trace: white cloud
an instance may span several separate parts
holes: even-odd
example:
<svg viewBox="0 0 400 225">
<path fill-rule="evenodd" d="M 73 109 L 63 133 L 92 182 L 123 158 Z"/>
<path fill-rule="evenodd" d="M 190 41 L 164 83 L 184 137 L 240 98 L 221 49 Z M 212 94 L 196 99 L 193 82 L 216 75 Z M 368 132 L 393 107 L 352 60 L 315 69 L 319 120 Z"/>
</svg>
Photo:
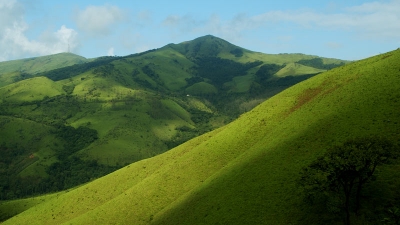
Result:
<svg viewBox="0 0 400 225">
<path fill-rule="evenodd" d="M 320 29 L 335 30 L 351 32 L 360 37 L 366 38 L 383 39 L 400 39 L 400 0 L 393 0 L 384 2 L 380 1 L 376 2 L 366 3 L 357 6 L 341 9 L 335 8 L 336 12 L 322 13 L 308 9 L 279 11 L 271 11 L 261 14 L 253 16 L 248 16 L 245 14 L 240 14 L 229 20 L 222 20 L 216 15 L 212 15 L 205 21 L 196 20 L 189 16 L 183 16 L 171 15 L 164 20 L 163 25 L 175 31 L 198 33 L 200 31 L 204 33 L 213 33 L 232 40 L 239 37 L 247 31 L 272 26 L 283 23 L 287 23 L 309 29 Z"/>
<path fill-rule="evenodd" d="M 68 51 L 68 44 L 71 51 L 75 50 L 77 47 L 77 32 L 63 25 L 57 31 L 53 32 L 47 31 L 42 33 L 38 39 L 39 40 L 32 40 L 26 36 L 26 32 L 30 26 L 24 21 L 24 12 L 22 6 L 16 1 L 8 1 L 0 0 L 0 49 L 3 49 L 0 53 L 0 61 L 36 56 L 53 54 Z"/>
<path fill-rule="evenodd" d="M 400 1 L 396 0 L 388 2 L 378 2 L 366 3 L 358 6 L 347 8 L 338 13 L 324 14 L 312 11 L 304 11 L 300 10 L 296 11 L 277 11 L 264 13 L 253 18 L 256 23 L 263 24 L 282 22 L 289 22 L 312 29 L 323 29 L 342 30 L 354 32 L 360 37 L 386 39 L 395 39 L 400 38 Z"/>
<path fill-rule="evenodd" d="M 112 48 L 109 48 L 107 55 L 110 56 L 114 56 L 115 55 L 114 52 L 114 47 L 110 47 Z"/>
<path fill-rule="evenodd" d="M 75 14 L 75 18 L 74 18 L 78 28 L 82 31 L 92 36 L 106 36 L 110 34 L 117 23 L 126 20 L 125 12 L 116 6 L 108 5 L 104 5 L 102 6 L 88 6 L 84 11 L 79 11 Z"/>
<path fill-rule="evenodd" d="M 325 46 L 331 49 L 338 49 L 343 48 L 343 44 L 336 42 L 329 42 L 325 43 Z"/>
</svg>

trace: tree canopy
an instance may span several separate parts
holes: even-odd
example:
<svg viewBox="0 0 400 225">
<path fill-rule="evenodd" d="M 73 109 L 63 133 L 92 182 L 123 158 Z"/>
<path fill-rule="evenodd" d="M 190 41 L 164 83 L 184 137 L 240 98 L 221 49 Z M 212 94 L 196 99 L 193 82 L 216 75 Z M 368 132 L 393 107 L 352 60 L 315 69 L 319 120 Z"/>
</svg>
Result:
<svg viewBox="0 0 400 225">
<path fill-rule="evenodd" d="M 323 196 L 328 198 L 334 196 L 338 197 L 339 201 L 339 206 L 346 214 L 346 224 L 350 224 L 350 216 L 351 212 L 357 213 L 360 207 L 361 190 L 367 182 L 371 181 L 378 165 L 384 164 L 388 163 L 391 159 L 397 158 L 398 152 L 393 143 L 384 138 L 371 137 L 352 139 L 347 141 L 341 145 L 335 146 L 328 150 L 325 154 L 314 161 L 307 167 L 302 170 L 301 175 L 300 183 L 303 187 L 308 200 L 315 203 L 316 198 Z"/>
</svg>

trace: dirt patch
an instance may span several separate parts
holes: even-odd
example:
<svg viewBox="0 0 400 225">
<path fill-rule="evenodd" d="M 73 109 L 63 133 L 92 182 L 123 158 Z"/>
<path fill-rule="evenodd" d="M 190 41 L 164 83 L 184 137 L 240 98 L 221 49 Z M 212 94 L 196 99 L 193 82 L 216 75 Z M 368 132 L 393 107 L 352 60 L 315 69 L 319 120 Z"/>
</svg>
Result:
<svg viewBox="0 0 400 225">
<path fill-rule="evenodd" d="M 323 88 L 319 87 L 317 88 L 311 88 L 304 91 L 298 97 L 294 106 L 289 110 L 289 114 L 295 111 L 314 98 L 319 94 L 321 93 L 322 89 Z"/>
</svg>

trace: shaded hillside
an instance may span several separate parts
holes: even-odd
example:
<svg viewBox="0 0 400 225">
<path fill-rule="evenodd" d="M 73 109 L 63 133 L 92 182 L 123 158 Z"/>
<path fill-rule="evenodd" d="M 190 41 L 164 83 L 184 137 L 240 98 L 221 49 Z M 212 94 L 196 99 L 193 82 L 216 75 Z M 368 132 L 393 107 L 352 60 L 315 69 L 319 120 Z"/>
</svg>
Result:
<svg viewBox="0 0 400 225">
<path fill-rule="evenodd" d="M 134 163 L 111 174 L 53 198 L 49 198 L 3 223 L 6 224 L 153 224 L 340 224 L 340 212 L 318 211 L 303 202 L 300 188 L 296 184 L 301 169 L 322 154 L 331 146 L 343 142 L 349 138 L 372 135 L 384 136 L 394 142 L 398 142 L 400 138 L 400 117 L 398 113 L 400 106 L 400 78 L 399 74 L 400 50 L 398 50 L 353 63 L 318 75 L 294 86 L 271 98 L 233 122 L 225 126 L 191 140 L 161 155 Z M 361 216 L 352 218 L 357 224 L 380 223 L 386 212 L 387 206 L 399 206 L 400 168 L 398 163 L 379 168 L 378 179 L 370 185 L 362 200 L 364 210 Z M 8 202 L 6 207 L 13 208 L 12 202 Z"/>
<path fill-rule="evenodd" d="M 184 55 L 189 59 L 194 60 L 199 58 L 208 57 L 216 57 L 222 54 L 230 54 L 236 57 L 242 57 L 244 52 L 249 52 L 249 51 L 240 47 L 234 45 L 226 41 L 211 35 L 208 35 L 189 41 L 178 44 L 171 44 L 166 46 L 176 50 L 180 53 Z"/>
<path fill-rule="evenodd" d="M 220 127 L 235 119 L 242 113 L 250 110 L 261 102 L 286 88 L 311 77 L 325 70 L 294 63 L 300 60 L 307 60 L 317 57 L 298 54 L 270 55 L 252 52 L 233 45 L 219 38 L 208 35 L 188 42 L 167 45 L 161 48 L 122 57 L 102 57 L 81 63 L 38 73 L 27 74 L 24 79 L 0 88 L 0 124 L 4 124 L 4 135 L 0 137 L 3 151 L 11 152 L 19 150 L 15 157 L 10 153 L 4 167 L 0 172 L 2 193 L 0 199 L 9 199 L 66 189 L 106 174 L 112 170 L 139 160 L 155 156 L 204 133 Z M 25 122 L 34 124 L 42 131 L 40 136 L 34 135 L 28 126 L 22 126 Z M 84 131 L 93 135 L 81 140 L 68 133 Z M 12 170 L 22 159 L 35 159 L 26 160 L 21 170 Z M 343 61 L 322 58 L 323 62 L 330 64 Z M 59 55 L 49 56 L 49 63 L 55 61 Z M 43 143 L 39 146 L 26 144 L 34 142 Z M 74 146 L 75 140 L 83 143 Z M 15 140 L 7 137 L 17 137 Z"/>
</svg>

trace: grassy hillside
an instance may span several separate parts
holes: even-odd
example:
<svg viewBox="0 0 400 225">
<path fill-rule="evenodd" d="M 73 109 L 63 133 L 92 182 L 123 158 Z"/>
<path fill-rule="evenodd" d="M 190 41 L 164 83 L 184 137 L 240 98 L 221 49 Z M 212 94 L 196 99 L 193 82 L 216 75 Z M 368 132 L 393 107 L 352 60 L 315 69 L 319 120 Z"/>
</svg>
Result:
<svg viewBox="0 0 400 225">
<path fill-rule="evenodd" d="M 59 53 L 60 54 L 25 59 L 9 61 L 4 62 L 0 62 L 0 87 L 10 84 L 19 80 L 22 80 L 32 76 L 32 75 L 47 71 L 53 70 L 59 68 L 69 66 L 86 62 L 88 60 L 83 57 L 70 53 Z"/>
<path fill-rule="evenodd" d="M 267 55 L 246 50 L 216 37 L 208 35 L 194 40 L 178 44 L 170 44 L 161 48 L 122 57 L 102 57 L 81 62 L 81 58 L 71 54 L 62 54 L 19 61 L 19 65 L 25 72 L 19 81 L 0 87 L 0 115 L 25 122 L 29 121 L 46 128 L 46 135 L 38 137 L 31 133 L 30 126 L 2 130 L 6 135 L 0 137 L 1 150 L 9 152 L 10 161 L 5 162 L 5 170 L 0 172 L 1 177 L 0 182 L 4 194 L 0 195 L 0 199 L 10 199 L 69 188 L 105 174 L 111 170 L 134 162 L 160 154 L 190 139 L 224 125 L 236 118 L 242 113 L 250 110 L 261 102 L 288 87 L 332 67 L 342 65 L 344 61 L 297 54 Z M 27 134 L 25 140 L 36 140 L 43 143 L 47 150 L 37 147 L 27 149 L 26 145 L 16 143 L 22 152 L 12 160 L 15 144 L 7 137 L 18 137 L 20 132 Z M 35 161 L 28 161 L 20 173 L 10 172 L 10 165 L 18 164 L 19 157 L 29 158 L 32 154 L 36 156 Z M 4 71 L 18 75 L 20 71 L 11 72 L 11 67 L 4 67 Z M 62 67 L 51 70 L 58 63 L 62 63 Z M 18 61 L 13 61 L 9 64 L 14 65 Z M 31 182 L 31 186 L 24 185 Z"/>
<path fill-rule="evenodd" d="M 322 154 L 330 146 L 343 142 L 349 138 L 370 135 L 382 135 L 394 141 L 400 141 L 400 117 L 398 113 L 400 106 L 400 78 L 399 74 L 400 50 L 387 53 L 363 60 L 323 73 L 298 84 L 284 91 L 268 100 L 230 124 L 187 142 L 161 155 L 129 165 L 111 174 L 35 206 L 4 222 L 4 224 L 205 224 L 341 224 L 340 219 L 330 217 L 330 213 L 317 211 L 303 202 L 300 189 L 296 184 L 300 169 Z M 366 210 L 361 217 L 351 219 L 357 224 L 379 223 L 387 205 L 399 205 L 400 171 L 399 163 L 379 168 L 378 180 L 368 188 L 367 198 L 362 200 Z M 375 208 L 366 208 L 373 203 Z"/>
<path fill-rule="evenodd" d="M 41 100 L 45 97 L 52 97 L 66 93 L 62 89 L 62 87 L 51 80 L 45 77 L 34 77 L 36 78 L 31 78 L 23 81 L 11 84 L 3 88 L 0 88 L 0 95 L 2 96 L 0 101 L 5 102 L 10 102 L 15 103 L 36 101 Z"/>
<path fill-rule="evenodd" d="M 85 58 L 71 53 L 60 53 L 58 54 L 24 59 L 8 61 L 4 62 L 0 62 L 0 73 L 5 73 L 10 72 L 19 71 L 31 74 L 34 74 L 59 68 L 76 64 L 83 63 L 87 61 Z"/>
</svg>

